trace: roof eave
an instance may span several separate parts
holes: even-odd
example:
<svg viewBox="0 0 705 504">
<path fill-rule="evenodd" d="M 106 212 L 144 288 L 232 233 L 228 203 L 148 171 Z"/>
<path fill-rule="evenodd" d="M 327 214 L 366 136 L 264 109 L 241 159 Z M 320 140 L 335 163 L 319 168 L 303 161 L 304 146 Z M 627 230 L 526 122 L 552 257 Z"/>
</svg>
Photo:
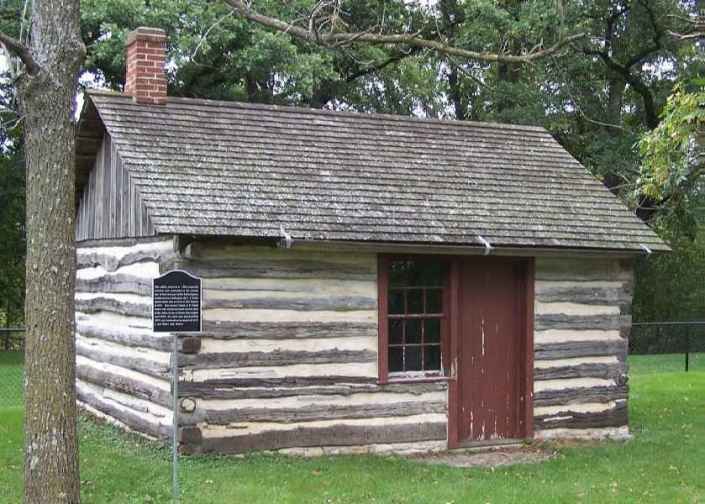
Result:
<svg viewBox="0 0 705 504">
<path fill-rule="evenodd" d="M 433 242 L 396 242 L 384 241 L 309 239 L 295 239 L 291 241 L 290 247 L 300 250 L 312 249 L 345 252 L 367 252 L 397 254 L 475 255 L 539 257 L 561 256 L 600 257 L 606 256 L 632 258 L 670 252 L 671 248 L 664 243 L 663 247 L 653 248 L 648 252 L 641 248 L 611 248 L 585 247 L 514 245 L 493 244 L 490 250 L 479 244 L 445 244 Z M 259 240 L 263 245 L 276 246 L 280 239 L 268 236 L 251 236 L 195 235 L 191 233 L 174 233 L 175 236 L 187 237 L 187 243 L 200 240 L 236 241 L 245 239 L 250 240 Z"/>
</svg>

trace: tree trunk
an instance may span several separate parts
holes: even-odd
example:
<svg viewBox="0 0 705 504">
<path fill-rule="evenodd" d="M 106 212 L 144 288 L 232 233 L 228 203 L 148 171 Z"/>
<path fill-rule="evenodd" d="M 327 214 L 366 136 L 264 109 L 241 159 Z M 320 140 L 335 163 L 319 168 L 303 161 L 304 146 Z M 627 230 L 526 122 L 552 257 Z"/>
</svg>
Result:
<svg viewBox="0 0 705 504">
<path fill-rule="evenodd" d="M 626 81 L 622 78 L 612 72 L 608 71 L 607 79 L 608 85 L 608 97 L 606 122 L 612 125 L 621 126 L 622 120 L 622 111 L 624 103 L 624 94 L 626 87 Z"/>
<path fill-rule="evenodd" d="M 18 83 L 20 110 L 24 117 L 27 175 L 27 242 L 25 319 L 26 323 L 25 382 L 25 503 L 79 503 L 78 449 L 76 431 L 74 313 L 75 246 L 74 241 L 75 194 L 73 113 L 79 67 L 85 53 L 79 30 L 79 1 L 34 0 L 32 8 L 31 54 L 38 67 L 30 73 L 25 73 Z"/>
<path fill-rule="evenodd" d="M 467 118 L 466 109 L 463 102 L 461 87 L 459 82 L 458 67 L 452 63 L 448 63 L 451 71 L 447 72 L 449 91 L 449 97 L 454 109 L 455 119 L 460 120 L 466 120 Z"/>
</svg>

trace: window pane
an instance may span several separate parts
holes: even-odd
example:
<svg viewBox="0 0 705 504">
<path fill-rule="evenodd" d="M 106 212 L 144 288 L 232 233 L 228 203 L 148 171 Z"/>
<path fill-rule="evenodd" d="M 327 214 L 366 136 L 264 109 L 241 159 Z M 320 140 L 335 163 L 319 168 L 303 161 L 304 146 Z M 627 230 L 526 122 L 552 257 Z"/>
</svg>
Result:
<svg viewBox="0 0 705 504">
<path fill-rule="evenodd" d="M 442 303 L 442 289 L 427 289 L 426 292 L 426 306 L 425 313 L 430 313 L 435 314 L 443 312 Z"/>
<path fill-rule="evenodd" d="M 418 371 L 422 370 L 421 363 L 421 346 L 406 346 L 405 349 L 405 371 Z"/>
<path fill-rule="evenodd" d="M 424 346 L 424 370 L 440 370 L 440 345 L 433 345 L 431 346 Z"/>
<path fill-rule="evenodd" d="M 415 285 L 421 285 L 429 287 L 440 287 L 444 285 L 443 279 L 444 279 L 443 263 L 436 261 L 426 261 L 418 265 L 416 278 L 418 283 Z"/>
<path fill-rule="evenodd" d="M 389 314 L 404 314 L 404 292 L 397 290 L 390 290 L 388 298 L 388 310 Z"/>
<path fill-rule="evenodd" d="M 415 263 L 412 261 L 394 261 L 391 263 L 389 280 L 391 286 L 406 286 L 410 285 L 413 275 L 413 271 L 415 267 Z"/>
<path fill-rule="evenodd" d="M 399 319 L 389 319 L 389 344 L 403 344 L 403 321 Z"/>
<path fill-rule="evenodd" d="M 423 290 L 413 289 L 415 290 L 407 290 L 407 314 L 423 314 Z"/>
<path fill-rule="evenodd" d="M 403 347 L 390 347 L 388 355 L 389 367 L 389 372 L 396 372 L 403 371 Z"/>
<path fill-rule="evenodd" d="M 405 322 L 406 329 L 405 336 L 405 344 L 414 343 L 421 343 L 421 320 L 417 319 L 407 319 Z"/>
<path fill-rule="evenodd" d="M 440 343 L 440 335 L 441 319 L 424 319 L 424 343 Z"/>
<path fill-rule="evenodd" d="M 444 283 L 445 269 L 443 263 L 437 260 L 423 260 L 419 261 L 411 260 L 400 260 L 391 262 L 389 281 L 392 287 L 416 286 L 431 287 L 442 287 Z"/>
</svg>

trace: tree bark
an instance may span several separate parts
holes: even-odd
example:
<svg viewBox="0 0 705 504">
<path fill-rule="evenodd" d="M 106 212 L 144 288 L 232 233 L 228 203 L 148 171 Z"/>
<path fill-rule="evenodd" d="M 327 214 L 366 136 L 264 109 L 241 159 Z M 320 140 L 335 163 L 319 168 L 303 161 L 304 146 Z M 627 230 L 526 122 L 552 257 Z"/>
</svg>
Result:
<svg viewBox="0 0 705 504">
<path fill-rule="evenodd" d="M 75 195 L 73 110 L 79 69 L 85 53 L 79 30 L 79 0 L 35 0 L 32 5 L 32 22 L 30 52 L 35 66 L 27 66 L 18 83 L 20 112 L 24 117 L 27 175 L 27 245 L 25 318 L 26 324 L 25 377 L 25 503 L 79 503 L 78 446 L 76 432 L 74 313 L 75 246 L 74 237 Z"/>
</svg>

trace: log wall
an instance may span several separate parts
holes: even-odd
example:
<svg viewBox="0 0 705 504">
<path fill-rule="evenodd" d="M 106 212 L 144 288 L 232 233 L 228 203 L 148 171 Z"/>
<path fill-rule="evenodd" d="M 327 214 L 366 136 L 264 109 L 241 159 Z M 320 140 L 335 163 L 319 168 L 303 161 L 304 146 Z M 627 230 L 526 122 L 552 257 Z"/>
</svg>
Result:
<svg viewBox="0 0 705 504">
<path fill-rule="evenodd" d="M 168 261 L 173 254 L 173 243 L 171 239 L 143 240 L 123 240 L 113 244 L 79 246 L 77 250 L 76 309 L 76 352 L 77 392 L 79 405 L 92 413 L 147 436 L 157 438 L 166 438 L 171 431 L 172 419 L 171 409 L 170 364 L 171 337 L 167 334 L 156 334 L 151 331 L 151 279 L 159 275 L 160 263 Z"/>
<path fill-rule="evenodd" d="M 252 450 L 281 450 L 297 453 L 324 453 L 445 449 L 447 436 L 447 387 L 445 383 L 377 385 L 377 254 L 349 254 L 286 250 L 265 247 L 227 246 L 197 242 L 188 246 L 182 258 L 164 267 L 178 267 L 203 277 L 203 334 L 182 357 L 182 380 L 180 391 L 182 448 L 189 452 L 244 452 Z"/>
<path fill-rule="evenodd" d="M 89 173 L 88 178 L 79 195 L 76 220 L 76 239 L 80 241 L 87 240 L 153 236 L 155 232 L 143 202 L 123 163 L 115 144 L 106 132 L 96 156 L 94 164 Z"/>
<path fill-rule="evenodd" d="M 203 278 L 203 333 L 197 337 L 180 336 L 180 438 L 182 451 L 193 453 L 237 453 L 255 450 L 274 450 L 302 454 L 443 450 L 447 445 L 447 386 L 446 382 L 377 384 L 377 256 L 373 253 L 358 254 L 291 250 L 207 242 L 191 243 L 177 256 L 171 239 L 143 239 L 79 246 L 76 297 L 77 390 L 80 404 L 95 414 L 152 437 L 167 438 L 171 428 L 169 369 L 171 336 L 151 332 L 151 280 L 161 272 L 179 267 Z M 627 436 L 626 359 L 632 285 L 631 265 L 618 260 L 537 258 L 535 293 L 534 429 L 537 438 Z"/>
<path fill-rule="evenodd" d="M 534 429 L 537 438 L 574 437 L 623 437 L 628 435 L 627 398 L 628 393 L 626 360 L 631 319 L 631 304 L 633 285 L 632 266 L 629 261 L 614 259 L 576 259 L 536 258 L 534 357 Z"/>
</svg>

